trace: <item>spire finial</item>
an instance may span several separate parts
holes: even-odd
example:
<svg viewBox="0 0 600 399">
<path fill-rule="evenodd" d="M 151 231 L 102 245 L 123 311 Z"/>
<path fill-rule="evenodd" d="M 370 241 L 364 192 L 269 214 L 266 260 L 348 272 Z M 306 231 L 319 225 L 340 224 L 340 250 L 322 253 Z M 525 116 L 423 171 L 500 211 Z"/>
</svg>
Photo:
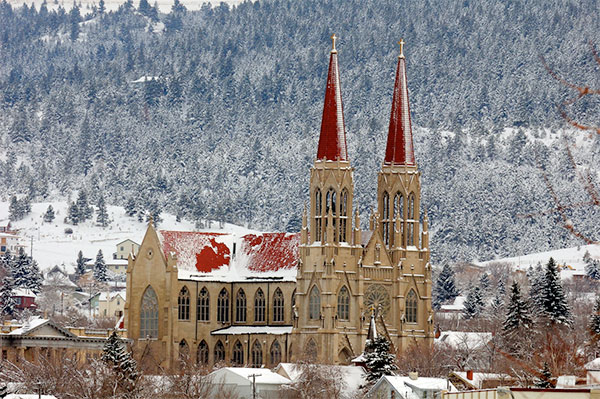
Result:
<svg viewBox="0 0 600 399">
<path fill-rule="evenodd" d="M 335 33 L 331 36 L 332 44 L 332 48 L 331 53 L 337 53 L 336 46 L 336 41 L 338 38 Z"/>
<path fill-rule="evenodd" d="M 398 43 L 400 47 L 400 51 L 399 58 L 404 58 L 403 49 L 405 42 L 403 39 L 400 39 L 400 41 Z"/>
</svg>

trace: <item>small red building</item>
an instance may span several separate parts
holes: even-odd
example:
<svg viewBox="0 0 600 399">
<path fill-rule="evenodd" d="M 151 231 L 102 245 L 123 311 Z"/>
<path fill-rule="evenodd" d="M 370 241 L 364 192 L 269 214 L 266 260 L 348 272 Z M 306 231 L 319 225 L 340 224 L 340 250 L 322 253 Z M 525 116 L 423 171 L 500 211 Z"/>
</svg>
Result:
<svg viewBox="0 0 600 399">
<path fill-rule="evenodd" d="M 37 295 L 29 289 L 19 288 L 14 290 L 13 298 L 15 299 L 16 303 L 16 309 L 21 310 L 27 309 L 32 310 L 37 309 L 37 305 L 35 302 Z"/>
</svg>

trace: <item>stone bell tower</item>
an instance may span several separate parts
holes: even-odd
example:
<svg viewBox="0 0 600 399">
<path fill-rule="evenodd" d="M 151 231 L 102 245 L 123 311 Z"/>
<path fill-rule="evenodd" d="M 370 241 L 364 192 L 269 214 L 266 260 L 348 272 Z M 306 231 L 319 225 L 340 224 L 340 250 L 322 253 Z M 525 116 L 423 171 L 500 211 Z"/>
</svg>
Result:
<svg viewBox="0 0 600 399">
<path fill-rule="evenodd" d="M 407 83 L 406 62 L 403 52 L 404 41 L 401 39 L 395 82 L 385 158 L 378 176 L 377 202 L 378 201 L 377 227 L 394 269 L 394 273 L 397 283 L 393 285 L 393 299 L 401 316 L 397 319 L 398 349 L 402 348 L 415 340 L 433 340 L 433 313 L 431 305 L 431 273 L 427 214 L 423 215 L 422 226 L 420 209 L 421 197 L 420 173 L 415 159 Z"/>
<path fill-rule="evenodd" d="M 293 360 L 304 357 L 323 362 L 346 363 L 361 350 L 361 320 L 358 309 L 362 306 L 358 278 L 358 264 L 362 252 L 361 247 L 358 214 L 353 228 L 353 169 L 348 158 L 338 62 L 338 53 L 335 46 L 336 38 L 333 34 L 319 143 L 316 158 L 310 172 L 310 209 L 304 212 L 300 251 L 300 264 L 298 269 L 295 305 L 296 318 L 291 350 Z"/>
</svg>

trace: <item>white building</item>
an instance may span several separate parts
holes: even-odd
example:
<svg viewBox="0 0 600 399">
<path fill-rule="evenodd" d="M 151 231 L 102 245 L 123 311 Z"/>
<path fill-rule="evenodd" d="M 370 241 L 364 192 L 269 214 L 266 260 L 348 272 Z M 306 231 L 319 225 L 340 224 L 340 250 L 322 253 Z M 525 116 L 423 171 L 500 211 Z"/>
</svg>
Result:
<svg viewBox="0 0 600 399">
<path fill-rule="evenodd" d="M 458 390 L 446 379 L 442 378 L 418 377 L 418 373 L 410 373 L 410 376 L 382 376 L 367 393 L 367 398 L 372 399 L 436 399 L 442 391 L 453 392 Z"/>
</svg>

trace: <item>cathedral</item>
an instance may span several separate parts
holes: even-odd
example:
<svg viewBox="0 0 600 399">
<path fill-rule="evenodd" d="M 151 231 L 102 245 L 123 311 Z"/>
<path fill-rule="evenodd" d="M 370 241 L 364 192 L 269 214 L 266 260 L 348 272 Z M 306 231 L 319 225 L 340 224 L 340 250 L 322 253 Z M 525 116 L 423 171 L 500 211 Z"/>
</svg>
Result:
<svg viewBox="0 0 600 399">
<path fill-rule="evenodd" d="M 279 363 L 307 359 L 324 363 L 347 364 L 362 353 L 370 325 L 373 321 L 379 334 L 387 337 L 396 352 L 414 343 L 433 343 L 433 313 L 431 305 L 431 273 L 427 217 L 420 212 L 420 175 L 414 154 L 403 40 L 400 45 L 385 156 L 378 175 L 377 210 L 370 217 L 368 231 L 361 230 L 357 207 L 353 207 L 354 171 L 348 156 L 337 51 L 333 35 L 318 149 L 310 174 L 310 207 L 304 210 L 302 228 L 299 233 L 273 233 L 251 234 L 188 232 L 156 230 L 150 222 L 137 256 L 129 255 L 127 274 L 127 296 L 125 308 L 125 326 L 137 357 L 145 364 L 158 368 L 173 368 L 182 360 L 207 365 L 223 364 L 273 367 Z"/>
</svg>

